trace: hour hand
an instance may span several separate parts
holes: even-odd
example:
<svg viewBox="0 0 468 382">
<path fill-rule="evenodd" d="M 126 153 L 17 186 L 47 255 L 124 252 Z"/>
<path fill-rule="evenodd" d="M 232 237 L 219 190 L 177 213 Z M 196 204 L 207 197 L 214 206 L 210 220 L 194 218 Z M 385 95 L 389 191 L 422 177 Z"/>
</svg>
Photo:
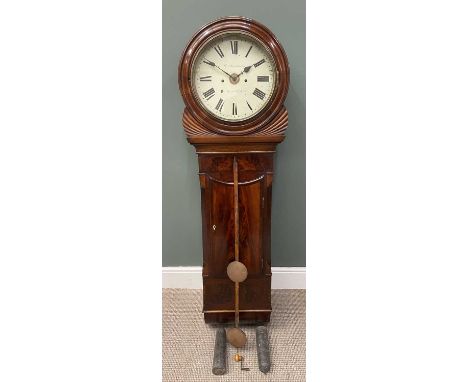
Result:
<svg viewBox="0 0 468 382">
<path fill-rule="evenodd" d="M 252 66 L 252 65 L 245 67 L 241 73 L 239 73 L 238 77 L 239 76 L 243 73 L 248 73 L 250 70 Z"/>
</svg>

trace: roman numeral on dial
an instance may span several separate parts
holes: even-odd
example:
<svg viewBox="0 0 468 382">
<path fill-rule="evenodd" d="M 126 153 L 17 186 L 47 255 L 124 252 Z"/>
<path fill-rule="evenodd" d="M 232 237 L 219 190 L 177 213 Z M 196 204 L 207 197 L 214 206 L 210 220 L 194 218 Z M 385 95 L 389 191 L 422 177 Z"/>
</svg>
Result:
<svg viewBox="0 0 468 382">
<path fill-rule="evenodd" d="M 222 59 L 224 57 L 224 55 L 219 45 L 215 46 L 217 47 L 214 47 L 215 50 Z"/>
<path fill-rule="evenodd" d="M 248 102 L 247 100 L 246 102 L 250 110 L 253 110 L 251 106 Z"/>
<path fill-rule="evenodd" d="M 212 88 L 210 88 L 210 89 L 203 93 L 203 95 L 207 101 L 208 100 L 211 99 L 214 95 L 215 94 L 215 90 Z"/>
<path fill-rule="evenodd" d="M 251 45 L 247 52 L 245 56 L 246 58 L 248 56 L 253 46 Z"/>
<path fill-rule="evenodd" d="M 255 67 L 257 67 L 261 65 L 265 62 L 265 59 L 263 59 L 254 64 Z"/>
<path fill-rule="evenodd" d="M 269 76 L 257 76 L 257 81 L 260 82 L 269 82 Z"/>
<path fill-rule="evenodd" d="M 201 78 L 200 76 L 200 81 L 211 81 L 212 77 L 213 76 L 202 76 Z"/>
<path fill-rule="evenodd" d="M 238 41 L 231 41 L 230 44 L 231 44 L 231 48 L 232 54 L 233 54 L 237 55 L 238 53 Z"/>
<path fill-rule="evenodd" d="M 237 106 L 234 102 L 232 105 L 232 113 L 233 115 L 237 115 Z"/>
<path fill-rule="evenodd" d="M 259 99 L 264 100 L 264 98 L 266 94 L 257 88 L 253 91 L 253 95 L 257 96 Z"/>
<path fill-rule="evenodd" d="M 217 110 L 220 112 L 221 112 L 223 107 L 224 103 L 223 99 L 220 98 L 215 108 Z"/>
</svg>

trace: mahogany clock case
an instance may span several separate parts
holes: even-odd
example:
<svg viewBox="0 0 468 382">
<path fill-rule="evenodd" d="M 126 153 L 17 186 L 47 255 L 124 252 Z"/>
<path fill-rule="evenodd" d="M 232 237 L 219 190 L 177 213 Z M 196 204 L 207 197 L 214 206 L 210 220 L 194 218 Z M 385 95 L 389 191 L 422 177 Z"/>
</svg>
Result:
<svg viewBox="0 0 468 382">
<path fill-rule="evenodd" d="M 234 315 L 234 304 L 235 285 L 227 276 L 227 266 L 236 259 L 244 264 L 248 271 L 248 278 L 239 285 L 238 296 L 241 323 L 269 322 L 271 310 L 271 249 L 270 245 L 271 219 L 271 203 L 273 172 L 273 158 L 277 144 L 284 139 L 288 121 L 288 114 L 283 104 L 288 91 L 289 79 L 289 67 L 285 52 L 271 31 L 256 21 L 241 17 L 226 17 L 207 24 L 195 34 L 183 51 L 179 67 L 179 87 L 186 106 L 182 122 L 188 141 L 195 146 L 198 155 L 202 218 L 203 244 L 203 310 L 206 322 L 232 322 Z M 268 47 L 276 65 L 276 84 L 270 100 L 258 114 L 245 121 L 231 121 L 221 120 L 206 112 L 197 102 L 191 82 L 192 61 L 205 42 L 226 31 L 239 31 L 252 34 Z M 234 257 L 237 249 L 239 258 Z M 235 218 L 238 213 L 238 224 Z"/>
</svg>

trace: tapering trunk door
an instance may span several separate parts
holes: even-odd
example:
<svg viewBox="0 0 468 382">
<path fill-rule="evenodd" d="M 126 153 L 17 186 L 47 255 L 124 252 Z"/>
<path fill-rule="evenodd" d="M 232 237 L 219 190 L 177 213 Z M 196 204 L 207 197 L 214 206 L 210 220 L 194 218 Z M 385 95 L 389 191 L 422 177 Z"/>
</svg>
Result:
<svg viewBox="0 0 468 382">
<path fill-rule="evenodd" d="M 233 156 L 202 155 L 200 159 L 200 173 L 204 178 L 204 189 L 202 195 L 204 210 L 204 237 L 207 241 L 204 245 L 204 311 L 220 311 L 233 309 L 233 283 L 227 278 L 226 269 L 229 263 L 234 260 L 234 209 Z M 271 308 L 270 300 L 269 245 L 269 192 L 267 179 L 269 172 L 264 162 L 271 163 L 265 158 L 258 159 L 258 155 L 236 155 L 239 167 L 239 260 L 246 265 L 249 275 L 246 281 L 240 284 L 240 298 L 241 320 L 244 316 L 247 321 L 252 314 L 242 314 L 242 310 L 258 310 L 268 312 Z M 214 314 L 205 314 L 205 319 L 214 317 Z M 253 320 L 267 321 L 267 318 Z M 218 314 L 218 318 L 226 315 Z M 262 316 L 261 312 L 256 315 Z"/>
</svg>

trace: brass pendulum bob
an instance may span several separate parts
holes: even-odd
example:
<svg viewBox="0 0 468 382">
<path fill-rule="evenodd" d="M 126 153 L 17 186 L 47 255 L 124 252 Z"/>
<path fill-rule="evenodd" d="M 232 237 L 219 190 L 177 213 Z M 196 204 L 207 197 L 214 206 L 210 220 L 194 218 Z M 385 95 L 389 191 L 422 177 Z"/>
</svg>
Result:
<svg viewBox="0 0 468 382">
<path fill-rule="evenodd" d="M 235 327 L 227 329 L 226 338 L 229 343 L 238 349 L 244 347 L 247 341 L 246 334 L 239 327 L 239 283 L 243 282 L 248 277 L 248 272 L 246 267 L 243 263 L 239 261 L 239 219 L 238 196 L 238 168 L 236 156 L 235 156 L 233 161 L 234 195 L 234 200 L 235 240 L 235 261 L 233 261 L 228 265 L 227 270 L 228 277 L 235 283 L 235 291 L 234 295 L 235 305 Z M 241 370 L 249 370 L 248 368 L 244 368 L 242 362 L 244 357 L 237 353 L 233 359 L 237 362 L 241 361 Z"/>
</svg>

